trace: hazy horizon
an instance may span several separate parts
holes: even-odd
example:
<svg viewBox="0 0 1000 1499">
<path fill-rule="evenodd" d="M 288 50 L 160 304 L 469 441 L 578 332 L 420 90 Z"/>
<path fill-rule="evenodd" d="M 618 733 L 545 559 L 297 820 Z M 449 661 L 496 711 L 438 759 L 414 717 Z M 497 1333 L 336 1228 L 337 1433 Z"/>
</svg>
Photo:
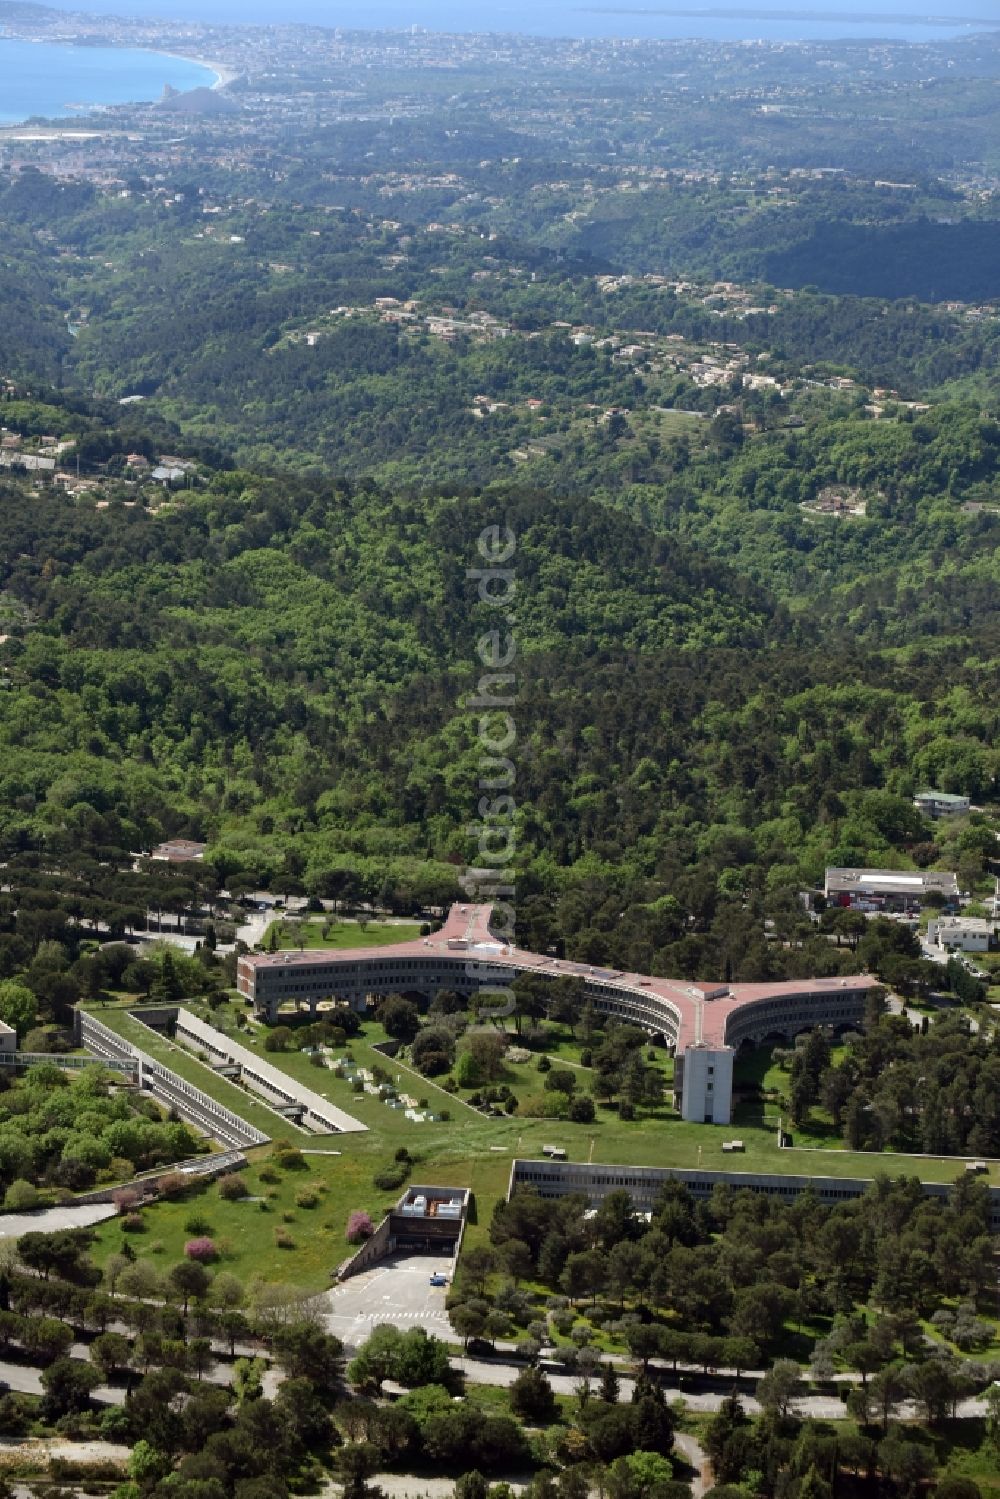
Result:
<svg viewBox="0 0 1000 1499">
<path fill-rule="evenodd" d="M 431 30 L 512 32 L 538 36 L 614 37 L 789 40 L 884 37 L 922 41 L 959 35 L 977 29 L 968 22 L 1000 27 L 1000 0 L 962 0 L 957 18 L 948 17 L 945 3 L 920 6 L 919 0 L 879 0 L 874 4 L 851 0 L 824 0 L 795 4 L 787 0 L 762 0 L 758 3 L 659 3 L 655 0 L 625 0 L 618 4 L 596 0 L 500 0 L 495 4 L 470 4 L 457 0 L 95 0 L 47 0 L 54 8 L 168 20 L 258 24 L 289 22 L 360 29 L 420 26 Z"/>
</svg>

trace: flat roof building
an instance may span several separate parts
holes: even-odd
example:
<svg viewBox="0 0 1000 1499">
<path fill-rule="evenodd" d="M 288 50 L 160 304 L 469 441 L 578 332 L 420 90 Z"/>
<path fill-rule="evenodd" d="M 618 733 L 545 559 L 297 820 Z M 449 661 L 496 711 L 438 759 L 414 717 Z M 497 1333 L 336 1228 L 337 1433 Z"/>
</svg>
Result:
<svg viewBox="0 0 1000 1499">
<path fill-rule="evenodd" d="M 970 810 L 970 797 L 932 790 L 925 790 L 914 796 L 914 806 L 926 814 L 933 817 L 964 814 Z"/>
<path fill-rule="evenodd" d="M 181 863 L 202 860 L 207 846 L 204 842 L 178 838 L 165 841 L 153 849 L 149 857 L 153 860 Z"/>
<path fill-rule="evenodd" d="M 835 905 L 873 911 L 919 911 L 931 893 L 940 895 L 946 905 L 957 905 L 960 896 L 956 873 L 935 870 L 915 871 L 897 871 L 862 868 L 827 868 L 825 876 L 825 893 L 828 900 Z"/>
<path fill-rule="evenodd" d="M 442 929 L 427 937 L 383 947 L 336 950 L 243 954 L 237 962 L 237 989 L 259 1014 L 273 1021 L 284 1005 L 316 1013 L 320 1004 L 339 1003 L 364 1011 L 370 1000 L 398 993 L 432 997 L 442 987 L 470 997 L 484 991 L 504 997 L 517 974 L 528 971 L 554 980 L 573 978 L 598 1012 L 661 1036 L 682 1063 L 675 1071 L 674 1102 L 683 1118 L 698 1122 L 730 1123 L 733 1051 L 743 1042 L 757 1044 L 768 1036 L 789 1038 L 814 1025 L 856 1028 L 863 1020 L 866 994 L 878 981 L 867 975 L 754 983 L 696 983 L 605 968 L 517 948 L 495 933 L 491 925 L 493 907 L 485 905 L 454 905 Z"/>
<path fill-rule="evenodd" d="M 997 920 L 969 917 L 943 916 L 929 920 L 927 930 L 927 942 L 943 951 L 987 952 L 996 938 Z"/>
<path fill-rule="evenodd" d="M 789 1203 L 807 1193 L 830 1207 L 865 1196 L 876 1185 L 874 1178 L 824 1176 L 694 1168 L 654 1167 L 514 1158 L 508 1185 L 508 1200 L 518 1190 L 531 1190 L 547 1200 L 574 1194 L 585 1195 L 591 1207 L 598 1207 L 610 1193 L 627 1190 L 637 1212 L 653 1211 L 663 1187 L 672 1180 L 683 1184 L 697 1201 L 709 1201 L 716 1186 L 724 1183 L 736 1190 L 746 1190 Z M 1000 1235 L 1000 1186 L 987 1185 L 988 1221 L 992 1232 Z M 924 1197 L 946 1201 L 954 1188 L 946 1183 L 920 1182 Z M 964 1160 L 955 1158 L 955 1177 L 963 1176 Z"/>
</svg>

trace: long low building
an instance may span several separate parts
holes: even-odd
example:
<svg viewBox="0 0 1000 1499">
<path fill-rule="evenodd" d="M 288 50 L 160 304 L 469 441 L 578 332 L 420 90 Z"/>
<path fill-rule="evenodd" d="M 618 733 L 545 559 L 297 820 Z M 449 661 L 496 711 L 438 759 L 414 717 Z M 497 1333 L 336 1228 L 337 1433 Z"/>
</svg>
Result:
<svg viewBox="0 0 1000 1499">
<path fill-rule="evenodd" d="M 315 1012 L 320 1004 L 333 1001 L 363 1010 L 371 1001 L 395 992 L 431 996 L 444 988 L 468 997 L 485 990 L 498 991 L 498 1001 L 518 973 L 534 973 L 553 979 L 578 979 L 582 994 L 602 1014 L 630 1021 L 663 1038 L 675 1053 L 674 1101 L 685 1120 L 727 1125 L 731 1117 L 733 1064 L 736 1047 L 772 1036 L 788 1037 L 820 1023 L 838 1028 L 858 1026 L 863 1019 L 866 995 L 878 982 L 868 975 L 741 984 L 699 984 L 614 970 L 529 952 L 503 941 L 491 928 L 492 905 L 455 905 L 441 929 L 430 936 L 386 947 L 241 955 L 237 966 L 237 988 L 259 1015 L 272 1021 L 285 1004 Z"/>
<path fill-rule="evenodd" d="M 863 868 L 828 868 L 825 873 L 824 893 L 830 904 L 871 912 L 918 913 L 931 894 L 950 908 L 957 906 L 959 899 L 958 876 L 953 872 L 935 870 L 915 871 L 899 871 Z"/>
<path fill-rule="evenodd" d="M 720 1184 L 791 1202 L 808 1191 L 827 1207 L 864 1196 L 874 1186 L 874 1178 L 842 1177 L 620 1165 L 608 1165 L 549 1160 L 515 1159 L 512 1164 L 507 1197 L 519 1189 L 532 1189 L 545 1199 L 580 1194 L 595 1208 L 612 1192 L 627 1190 L 638 1213 L 653 1210 L 662 1187 L 671 1180 L 683 1183 L 696 1200 L 707 1200 Z M 991 1232 L 1000 1234 L 1000 1187 L 988 1186 L 989 1217 Z M 926 1197 L 947 1199 L 952 1187 L 944 1183 L 920 1182 Z M 966 1162 L 955 1160 L 956 1179 L 962 1175 Z"/>
</svg>

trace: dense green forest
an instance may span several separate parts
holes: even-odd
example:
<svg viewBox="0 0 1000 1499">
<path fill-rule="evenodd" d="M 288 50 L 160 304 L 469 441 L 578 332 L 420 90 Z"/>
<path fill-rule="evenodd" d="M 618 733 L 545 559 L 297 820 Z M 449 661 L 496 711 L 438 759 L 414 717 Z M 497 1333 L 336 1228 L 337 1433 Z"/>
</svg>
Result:
<svg viewBox="0 0 1000 1499">
<path fill-rule="evenodd" d="M 461 495 L 393 495 L 373 486 L 221 474 L 156 514 L 115 501 L 101 512 L 10 483 L 2 509 L 3 597 L 13 628 L 3 650 L 6 689 L 0 696 L 6 853 L 66 849 L 128 866 L 131 851 L 175 833 L 207 838 L 215 877 L 386 900 L 402 909 L 455 897 L 459 870 L 471 857 L 480 755 L 468 692 L 476 677 L 476 642 L 491 618 L 466 576 L 485 526 L 508 525 L 517 539 L 517 820 L 519 892 L 532 941 L 565 943 L 592 959 L 694 974 L 724 970 L 743 977 L 844 968 L 853 959 L 804 926 L 796 891 L 820 880 L 824 863 L 952 863 L 969 887 L 983 886 L 994 847 L 989 826 L 933 827 L 908 802 L 924 781 L 990 799 L 998 768 L 994 665 L 997 595 L 990 525 L 949 512 L 941 521 L 884 527 L 879 544 L 886 571 L 864 582 L 856 576 L 862 543 L 842 526 L 811 591 L 782 599 L 729 564 L 598 503 L 509 488 Z M 964 542 L 924 613 L 920 587 L 944 524 Z M 778 921 L 791 946 L 765 942 L 762 915 Z"/>
</svg>

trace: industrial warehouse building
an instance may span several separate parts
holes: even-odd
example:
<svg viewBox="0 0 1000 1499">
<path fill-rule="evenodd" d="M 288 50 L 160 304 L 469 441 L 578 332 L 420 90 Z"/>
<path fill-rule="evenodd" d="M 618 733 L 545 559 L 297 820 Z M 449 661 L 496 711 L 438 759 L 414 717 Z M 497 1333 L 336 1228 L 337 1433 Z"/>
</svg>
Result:
<svg viewBox="0 0 1000 1499">
<path fill-rule="evenodd" d="M 946 907 L 956 908 L 960 899 L 956 873 L 933 870 L 919 871 L 897 871 L 861 868 L 827 868 L 825 876 L 824 894 L 830 904 L 872 913 L 919 914 L 931 894 Z"/>
</svg>

